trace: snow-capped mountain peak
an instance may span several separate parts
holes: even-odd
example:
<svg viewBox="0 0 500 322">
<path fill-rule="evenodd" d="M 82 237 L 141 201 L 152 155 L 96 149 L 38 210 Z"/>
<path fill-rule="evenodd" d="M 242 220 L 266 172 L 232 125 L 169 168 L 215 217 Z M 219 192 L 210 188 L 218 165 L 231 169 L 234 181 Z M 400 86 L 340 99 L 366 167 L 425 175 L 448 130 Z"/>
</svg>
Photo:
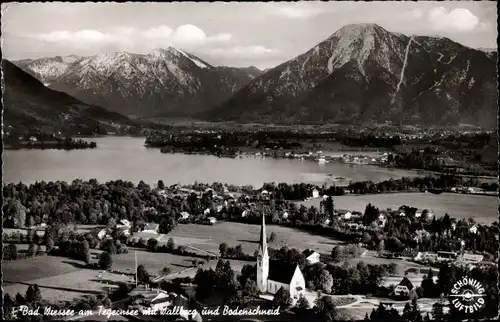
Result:
<svg viewBox="0 0 500 322">
<path fill-rule="evenodd" d="M 155 49 L 146 54 L 136 54 L 125 52 L 117 52 L 103 53 L 88 57 L 69 56 L 17 62 L 19 66 L 51 88 L 65 92 L 85 102 L 102 106 L 121 113 L 137 115 L 166 114 L 186 114 L 215 105 L 228 97 L 250 81 L 255 74 L 236 68 L 221 69 L 213 67 L 194 55 L 173 47 Z"/>
</svg>

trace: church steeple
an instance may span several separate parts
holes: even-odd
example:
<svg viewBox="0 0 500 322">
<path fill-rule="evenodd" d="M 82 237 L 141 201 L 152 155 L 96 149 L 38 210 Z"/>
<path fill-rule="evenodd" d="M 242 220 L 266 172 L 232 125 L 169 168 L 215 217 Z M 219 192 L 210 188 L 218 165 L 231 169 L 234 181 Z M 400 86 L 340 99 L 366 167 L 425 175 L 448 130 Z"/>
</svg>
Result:
<svg viewBox="0 0 500 322">
<path fill-rule="evenodd" d="M 267 293 L 268 281 L 267 283 L 269 272 L 269 256 L 267 246 L 267 238 L 265 224 L 265 216 L 262 212 L 262 221 L 257 259 L 257 285 L 259 289 L 262 293 Z"/>
<path fill-rule="evenodd" d="M 267 237 L 265 223 L 265 215 L 266 214 L 262 213 L 262 221 L 260 234 L 259 247 L 259 252 L 260 250 L 263 254 L 266 249 L 267 251 Z"/>
</svg>

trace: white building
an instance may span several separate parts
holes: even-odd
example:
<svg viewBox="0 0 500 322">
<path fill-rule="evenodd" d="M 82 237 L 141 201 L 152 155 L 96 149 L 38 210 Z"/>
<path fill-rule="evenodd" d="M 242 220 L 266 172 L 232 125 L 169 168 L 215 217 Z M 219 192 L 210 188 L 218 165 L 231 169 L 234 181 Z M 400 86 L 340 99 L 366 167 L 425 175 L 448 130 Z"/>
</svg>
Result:
<svg viewBox="0 0 500 322">
<path fill-rule="evenodd" d="M 122 219 L 121 221 L 120 219 L 120 224 L 127 227 L 131 227 L 131 223 L 130 221 L 126 219 Z"/>
<path fill-rule="evenodd" d="M 319 191 L 316 189 L 315 188 L 312 192 L 312 198 L 319 198 Z"/>
<path fill-rule="evenodd" d="M 409 297 L 413 291 L 414 293 L 415 291 L 415 287 L 407 277 L 404 277 L 402 280 L 396 287 L 393 291 L 393 295 L 396 296 L 402 296 Z"/>
<path fill-rule="evenodd" d="M 144 227 L 143 232 L 148 233 L 158 233 L 159 229 L 159 224 L 153 223 L 149 223 Z"/>
<path fill-rule="evenodd" d="M 107 228 L 103 228 L 105 229 L 100 230 L 97 235 L 98 238 L 101 239 L 105 238 L 106 237 L 108 233 L 108 229 Z"/>
<path fill-rule="evenodd" d="M 190 215 L 189 213 L 184 211 L 185 212 L 181 212 L 180 215 L 180 219 L 185 220 L 189 219 Z"/>
<path fill-rule="evenodd" d="M 262 293 L 269 293 L 274 294 L 281 288 L 283 288 L 289 292 L 290 296 L 294 302 L 299 299 L 299 295 L 304 293 L 305 289 L 305 279 L 298 265 L 291 265 L 278 261 L 270 261 L 267 246 L 267 238 L 265 226 L 265 218 L 263 214 L 257 261 L 257 286 Z"/>
<path fill-rule="evenodd" d="M 477 234 L 478 232 L 478 228 L 476 224 L 475 224 L 469 228 L 469 232 L 473 234 Z"/>
<path fill-rule="evenodd" d="M 303 251 L 304 256 L 305 254 L 306 260 L 309 264 L 314 264 L 319 262 L 320 260 L 320 254 L 310 249 L 307 249 Z"/>
<path fill-rule="evenodd" d="M 352 215 L 353 214 L 349 211 L 348 211 L 342 210 L 344 211 L 339 211 L 339 214 L 342 219 L 347 220 L 351 219 Z"/>
</svg>

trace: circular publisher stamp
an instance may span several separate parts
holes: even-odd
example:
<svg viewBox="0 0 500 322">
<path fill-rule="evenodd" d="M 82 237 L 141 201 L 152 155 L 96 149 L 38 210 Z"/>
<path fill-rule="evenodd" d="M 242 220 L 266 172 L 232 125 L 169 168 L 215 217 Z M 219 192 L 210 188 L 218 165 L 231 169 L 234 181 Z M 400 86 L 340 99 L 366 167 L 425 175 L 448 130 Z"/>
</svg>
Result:
<svg viewBox="0 0 500 322">
<path fill-rule="evenodd" d="M 484 299 L 485 295 L 485 290 L 482 284 L 475 279 L 466 277 L 464 277 L 453 285 L 450 296 L 451 298 L 451 304 L 459 311 L 466 313 L 473 313 L 478 311 L 483 308 L 485 303 Z"/>
</svg>

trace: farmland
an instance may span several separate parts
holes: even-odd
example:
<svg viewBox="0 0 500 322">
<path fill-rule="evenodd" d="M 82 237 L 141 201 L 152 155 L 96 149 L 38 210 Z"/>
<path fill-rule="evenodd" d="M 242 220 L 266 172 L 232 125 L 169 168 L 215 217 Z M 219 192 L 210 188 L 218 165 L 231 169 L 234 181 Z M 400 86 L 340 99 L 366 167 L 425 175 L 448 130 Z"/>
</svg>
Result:
<svg viewBox="0 0 500 322">
<path fill-rule="evenodd" d="M 443 193 L 438 195 L 427 193 L 390 193 L 390 194 L 338 196 L 333 198 L 334 200 L 335 208 L 363 212 L 367 204 L 371 203 L 380 209 L 385 209 L 389 208 L 396 209 L 403 205 L 413 206 L 421 210 L 426 209 L 431 209 L 437 217 L 444 216 L 447 212 L 452 218 L 463 219 L 474 218 L 477 222 L 490 224 L 498 219 L 497 209 L 499 205 L 498 198 L 489 196 L 459 194 L 451 193 Z M 320 199 L 315 199 L 304 202 L 299 202 L 307 207 L 313 205 L 319 208 Z"/>
<path fill-rule="evenodd" d="M 36 257 L 11 261 L 3 263 L 3 291 L 14 296 L 18 293 L 25 294 L 28 284 L 38 284 L 41 288 L 43 297 L 49 301 L 68 300 L 86 294 L 90 294 L 107 290 L 107 286 L 99 281 L 98 275 L 98 271 L 82 268 L 83 266 L 81 262 L 62 257 L 52 256 L 36 256 Z M 120 281 L 127 281 L 129 277 L 118 274 L 105 273 L 107 274 L 102 276 L 102 281 L 107 281 L 111 287 Z"/>
<path fill-rule="evenodd" d="M 105 291 L 110 287 L 116 287 L 118 282 L 132 281 L 132 277 L 127 274 L 100 273 L 99 271 L 84 268 L 83 263 L 72 259 L 54 256 L 38 256 L 4 263 L 3 271 L 4 277 L 4 291 L 14 296 L 18 293 L 25 294 L 28 284 L 38 284 L 41 288 L 43 297 L 52 301 L 75 298 L 82 295 Z M 187 246 L 189 251 L 195 250 L 204 255 L 200 250 L 206 251 L 218 254 L 219 245 L 224 242 L 231 246 L 241 244 L 244 252 L 251 254 L 257 249 L 260 232 L 260 226 L 229 222 L 221 222 L 212 226 L 191 224 L 187 225 L 179 225 L 168 234 L 164 235 L 153 234 L 141 237 L 156 237 L 162 243 L 166 243 L 171 237 L 177 246 L 182 245 Z M 165 267 L 170 268 L 171 272 L 167 279 L 187 276 L 194 277 L 197 269 L 193 267 L 192 260 L 201 258 L 189 256 L 183 256 L 166 253 L 155 253 L 130 247 L 127 254 L 114 255 L 112 269 L 127 273 L 133 273 L 135 265 L 135 254 L 137 258 L 137 265 L 142 264 L 151 275 L 159 275 L 159 271 Z M 315 249 L 327 260 L 333 246 L 339 242 L 325 237 L 312 235 L 306 232 L 287 227 L 267 225 L 267 234 L 276 233 L 276 241 L 268 245 L 274 249 L 286 245 L 290 248 L 296 248 L 301 251 L 307 248 Z M 354 265 L 360 261 L 372 264 L 387 264 L 395 261 L 377 257 L 369 252 L 364 256 L 348 260 L 349 265 Z M 402 276 L 408 268 L 422 266 L 401 260 L 397 261 L 398 267 L 398 276 Z M 253 264 L 252 262 L 231 260 L 231 266 L 238 273 L 245 264 Z M 204 268 L 215 268 L 217 261 L 213 260 L 204 264 Z M 90 250 L 95 259 L 101 251 L 97 250 Z M 19 245 L 20 249 L 24 249 L 28 245 Z"/>
<path fill-rule="evenodd" d="M 260 225 L 252 225 L 240 223 L 228 222 L 221 222 L 213 226 L 195 225 L 179 225 L 166 237 L 173 238 L 176 244 L 182 244 L 201 249 L 218 254 L 220 244 L 225 243 L 229 246 L 234 246 L 241 244 L 244 252 L 252 255 L 257 248 L 260 234 Z M 274 231 L 277 237 L 275 242 L 268 244 L 272 248 L 279 248 L 286 245 L 290 248 L 296 248 L 301 251 L 307 248 L 313 249 L 320 253 L 330 253 L 333 246 L 340 242 L 326 237 L 311 234 L 292 228 L 266 224 L 267 237 Z"/>
</svg>

